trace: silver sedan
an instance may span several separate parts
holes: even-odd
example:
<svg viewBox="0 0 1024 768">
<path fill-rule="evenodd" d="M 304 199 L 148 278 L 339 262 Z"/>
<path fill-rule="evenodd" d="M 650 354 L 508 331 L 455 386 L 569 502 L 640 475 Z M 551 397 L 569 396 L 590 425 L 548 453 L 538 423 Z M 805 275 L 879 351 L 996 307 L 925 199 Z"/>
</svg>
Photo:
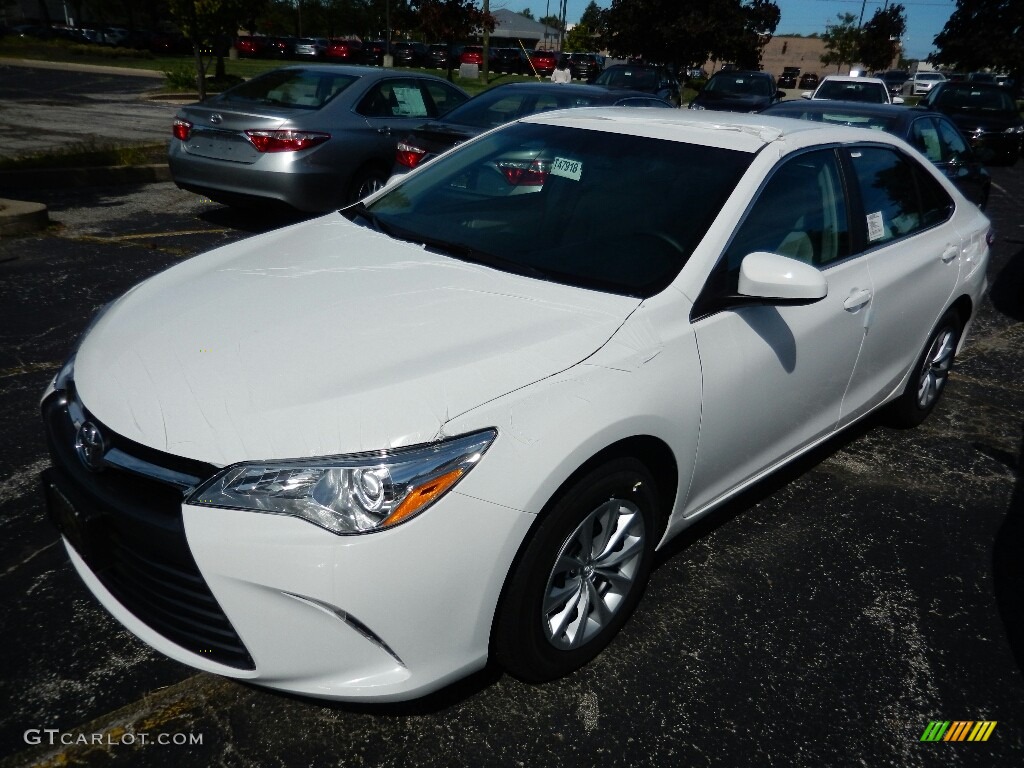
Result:
<svg viewBox="0 0 1024 768">
<path fill-rule="evenodd" d="M 175 118 L 169 152 L 169 167 L 178 186 L 227 204 L 283 203 L 306 212 L 328 211 L 358 200 L 380 188 L 389 177 L 397 140 L 427 119 L 440 117 L 469 98 L 465 92 L 439 77 L 357 66 L 293 66 L 271 71 L 204 101 L 181 109 Z"/>
</svg>

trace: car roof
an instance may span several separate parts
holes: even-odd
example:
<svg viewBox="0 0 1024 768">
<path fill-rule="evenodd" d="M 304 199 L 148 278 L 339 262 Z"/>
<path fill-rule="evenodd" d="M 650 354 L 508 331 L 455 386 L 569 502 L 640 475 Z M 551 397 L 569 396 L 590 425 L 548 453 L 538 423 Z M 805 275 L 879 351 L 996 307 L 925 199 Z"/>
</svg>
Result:
<svg viewBox="0 0 1024 768">
<path fill-rule="evenodd" d="M 412 77 L 432 79 L 448 82 L 445 78 L 427 72 L 411 72 L 407 70 L 389 69 L 357 65 L 327 64 L 297 64 L 279 68 L 289 70 L 299 70 L 324 74 L 336 74 L 340 73 L 373 80 L 388 77 Z"/>
<path fill-rule="evenodd" d="M 867 77 L 844 75 L 828 75 L 821 79 L 823 84 L 826 81 L 873 83 L 885 85 L 884 81 L 879 78 L 873 77 Z"/>
<path fill-rule="evenodd" d="M 840 100 L 809 100 L 801 99 L 780 102 L 766 108 L 761 114 L 785 117 L 792 113 L 809 113 L 820 114 L 837 113 L 858 116 L 883 118 L 895 118 L 897 125 L 905 125 L 909 122 L 921 117 L 930 117 L 949 120 L 943 113 L 924 107 Z"/>
<path fill-rule="evenodd" d="M 900 115 L 921 112 L 935 114 L 928 110 L 919 110 L 900 105 L 841 100 L 821 100 L 815 101 L 804 99 L 792 99 L 774 104 L 764 110 L 770 114 L 780 114 L 786 112 L 824 112 L 841 110 L 845 112 L 869 115 Z"/>
<path fill-rule="evenodd" d="M 950 90 L 999 91 L 1000 93 L 1007 92 L 1006 87 L 993 82 L 965 81 L 947 81 L 939 85 L 945 90 Z"/>
<path fill-rule="evenodd" d="M 771 77 L 771 73 L 762 71 L 744 70 L 731 70 L 727 71 L 720 71 L 713 74 L 712 78 L 721 76 L 736 77 Z"/>
<path fill-rule="evenodd" d="M 657 110 L 623 107 L 595 107 L 538 113 L 522 118 L 520 122 L 554 125 L 702 145 L 751 153 L 755 153 L 772 143 L 783 143 L 790 149 L 816 145 L 858 141 L 870 141 L 897 144 L 898 140 L 882 132 L 751 113 L 725 113 L 714 111 Z"/>
</svg>

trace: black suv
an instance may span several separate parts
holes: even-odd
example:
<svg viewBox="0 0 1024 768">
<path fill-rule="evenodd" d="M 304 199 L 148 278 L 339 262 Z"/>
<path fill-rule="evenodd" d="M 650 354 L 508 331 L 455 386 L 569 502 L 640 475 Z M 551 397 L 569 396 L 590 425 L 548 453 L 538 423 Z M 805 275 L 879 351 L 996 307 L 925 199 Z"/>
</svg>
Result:
<svg viewBox="0 0 1024 768">
<path fill-rule="evenodd" d="M 778 88 L 788 88 L 792 89 L 798 87 L 798 79 L 802 70 L 797 67 L 784 67 L 783 71 L 779 78 L 778 83 Z"/>
<path fill-rule="evenodd" d="M 759 71 L 720 71 L 711 77 L 690 105 L 690 109 L 706 109 L 739 112 L 758 112 L 786 97 L 785 93 L 778 89 L 774 78 L 770 73 Z"/>
<path fill-rule="evenodd" d="M 391 51 L 395 66 L 416 67 L 427 66 L 429 55 L 429 49 L 427 45 L 420 42 L 401 41 L 397 42 L 392 42 Z"/>
<path fill-rule="evenodd" d="M 593 80 L 593 84 L 613 88 L 622 88 L 650 93 L 678 107 L 681 101 L 679 80 L 674 75 L 664 68 L 653 65 L 634 64 L 608 66 Z"/>
<path fill-rule="evenodd" d="M 570 71 L 574 79 L 592 82 L 602 70 L 602 66 L 600 61 L 596 55 L 592 53 L 571 53 L 566 55 L 568 62 Z"/>
<path fill-rule="evenodd" d="M 490 54 L 489 67 L 497 72 L 501 72 L 521 74 L 527 71 L 526 56 L 519 48 L 492 48 Z"/>
</svg>

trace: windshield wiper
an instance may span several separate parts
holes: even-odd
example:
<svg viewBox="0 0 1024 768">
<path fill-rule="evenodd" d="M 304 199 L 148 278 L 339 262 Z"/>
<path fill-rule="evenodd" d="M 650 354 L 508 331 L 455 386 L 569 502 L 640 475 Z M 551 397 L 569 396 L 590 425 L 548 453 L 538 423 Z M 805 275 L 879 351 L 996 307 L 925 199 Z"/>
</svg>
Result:
<svg viewBox="0 0 1024 768">
<path fill-rule="evenodd" d="M 537 267 L 496 254 L 484 251 L 462 243 L 458 243 L 411 233 L 404 233 L 395 236 L 408 241 L 422 244 L 426 250 L 451 256 L 466 261 L 494 267 L 515 273 L 547 280 L 551 278 L 553 273 L 541 269 Z"/>
<path fill-rule="evenodd" d="M 358 223 L 355 218 L 361 218 L 367 222 L 370 227 L 388 236 L 399 239 L 407 239 L 396 235 L 390 226 L 384 223 L 379 216 L 372 212 L 361 201 L 339 210 L 340 213 L 354 223 Z"/>
<path fill-rule="evenodd" d="M 357 218 L 362 218 L 374 229 L 392 238 L 423 246 L 426 250 L 443 255 L 447 255 L 465 261 L 490 266 L 514 273 L 546 280 L 552 279 L 557 273 L 553 271 L 549 271 L 496 254 L 486 252 L 462 243 L 453 242 L 416 233 L 387 224 L 360 202 L 339 210 L 341 214 L 355 223 Z"/>
</svg>

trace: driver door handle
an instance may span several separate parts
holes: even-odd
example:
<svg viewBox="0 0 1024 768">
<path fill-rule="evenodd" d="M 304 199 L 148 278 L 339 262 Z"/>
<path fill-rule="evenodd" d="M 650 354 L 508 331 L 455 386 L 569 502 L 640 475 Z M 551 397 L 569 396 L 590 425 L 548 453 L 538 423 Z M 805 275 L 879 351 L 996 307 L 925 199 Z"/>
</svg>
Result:
<svg viewBox="0 0 1024 768">
<path fill-rule="evenodd" d="M 843 306 L 846 311 L 855 312 L 868 303 L 872 297 L 872 292 L 867 289 L 862 289 L 852 293 L 844 302 Z"/>
<path fill-rule="evenodd" d="M 959 246 L 953 245 L 949 245 L 943 252 L 941 257 L 942 263 L 949 263 L 959 255 L 960 251 Z"/>
</svg>

